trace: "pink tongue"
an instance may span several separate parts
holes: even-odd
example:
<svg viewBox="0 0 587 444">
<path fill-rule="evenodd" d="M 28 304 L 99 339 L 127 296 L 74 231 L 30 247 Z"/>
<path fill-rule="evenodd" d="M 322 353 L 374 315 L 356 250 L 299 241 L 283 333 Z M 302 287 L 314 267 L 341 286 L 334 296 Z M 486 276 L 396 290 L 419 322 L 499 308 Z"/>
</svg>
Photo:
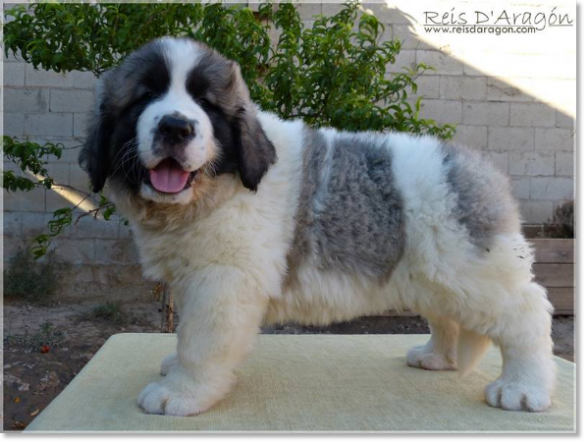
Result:
<svg viewBox="0 0 587 444">
<path fill-rule="evenodd" d="M 190 173 L 183 170 L 177 162 L 171 159 L 166 159 L 159 164 L 153 169 L 150 170 L 150 178 L 152 186 L 159 192 L 168 193 L 177 193 L 183 190 L 188 180 Z"/>
</svg>

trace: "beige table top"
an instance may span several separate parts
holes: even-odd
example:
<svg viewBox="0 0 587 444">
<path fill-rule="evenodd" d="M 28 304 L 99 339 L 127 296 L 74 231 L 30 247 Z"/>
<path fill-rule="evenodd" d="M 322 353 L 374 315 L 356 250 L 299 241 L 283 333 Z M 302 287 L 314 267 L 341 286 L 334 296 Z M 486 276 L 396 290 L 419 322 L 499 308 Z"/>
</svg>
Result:
<svg viewBox="0 0 587 444">
<path fill-rule="evenodd" d="M 176 336 L 168 334 L 120 334 L 112 337 L 62 393 L 32 422 L 25 432 L 95 431 L 140 432 L 232 431 L 279 432 L 287 431 L 332 432 L 340 431 L 451 432 L 477 431 L 500 432 L 573 432 L 575 427 L 575 364 L 557 358 L 559 385 L 552 407 L 545 413 L 509 412 L 489 407 L 484 401 L 484 386 L 500 374 L 501 359 L 497 349 L 492 348 L 475 372 L 462 381 L 455 372 L 437 372 L 411 368 L 404 363 L 407 349 L 427 341 L 427 335 L 260 335 L 253 353 L 239 371 L 239 382 L 229 396 L 207 412 L 193 417 L 170 417 L 145 414 L 136 404 L 137 395 L 147 383 L 159 380 L 160 359 L 175 350 Z"/>
</svg>

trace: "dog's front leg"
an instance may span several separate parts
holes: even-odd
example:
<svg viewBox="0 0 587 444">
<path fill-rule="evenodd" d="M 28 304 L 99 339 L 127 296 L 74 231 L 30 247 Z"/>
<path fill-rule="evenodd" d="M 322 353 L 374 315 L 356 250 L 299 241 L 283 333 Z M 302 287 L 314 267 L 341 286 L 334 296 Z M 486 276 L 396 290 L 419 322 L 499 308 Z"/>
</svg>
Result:
<svg viewBox="0 0 587 444">
<path fill-rule="evenodd" d="M 234 381 L 234 370 L 245 357 L 253 342 L 264 314 L 267 299 L 263 295 L 263 289 L 252 279 L 239 270 L 226 267 L 214 267 L 186 284 L 177 286 L 174 291 L 179 304 L 180 323 L 177 329 L 178 340 L 177 359 L 167 360 L 166 375 L 161 381 L 148 384 L 138 397 L 138 404 L 147 413 L 183 416 L 198 414 L 208 409 L 226 395 Z"/>
</svg>

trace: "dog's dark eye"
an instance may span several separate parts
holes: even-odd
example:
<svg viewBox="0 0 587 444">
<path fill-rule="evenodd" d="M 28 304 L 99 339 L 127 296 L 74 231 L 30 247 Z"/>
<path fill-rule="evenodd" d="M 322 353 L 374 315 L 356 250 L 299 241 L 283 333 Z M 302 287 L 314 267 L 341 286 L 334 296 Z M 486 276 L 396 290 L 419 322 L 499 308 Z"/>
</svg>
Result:
<svg viewBox="0 0 587 444">
<path fill-rule="evenodd" d="M 196 99 L 196 101 L 202 108 L 205 112 L 210 113 L 216 113 L 221 111 L 221 109 L 220 105 L 214 102 L 214 101 L 204 97 L 199 97 L 201 98 Z"/>
<path fill-rule="evenodd" d="M 141 99 L 144 100 L 149 100 L 155 97 L 155 95 L 152 91 L 148 90 L 147 90 L 141 95 Z"/>
<path fill-rule="evenodd" d="M 212 102 L 209 99 L 205 98 L 198 98 L 197 101 L 200 105 L 201 106 L 205 108 L 209 108 L 213 106 Z"/>
</svg>

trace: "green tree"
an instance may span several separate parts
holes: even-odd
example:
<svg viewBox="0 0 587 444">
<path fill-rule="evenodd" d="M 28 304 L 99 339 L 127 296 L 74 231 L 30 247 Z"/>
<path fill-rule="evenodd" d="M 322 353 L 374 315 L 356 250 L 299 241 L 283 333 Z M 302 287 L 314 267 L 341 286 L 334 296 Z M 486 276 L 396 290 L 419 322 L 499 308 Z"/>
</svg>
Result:
<svg viewBox="0 0 587 444">
<path fill-rule="evenodd" d="M 239 63 L 253 98 L 264 110 L 274 112 L 284 119 L 301 118 L 311 126 L 329 126 L 350 131 L 369 130 L 389 130 L 432 135 L 445 139 L 453 137 L 454 126 L 442 125 L 420 116 L 420 99 L 408 100 L 417 94 L 417 77 L 432 68 L 421 63 L 413 69 L 393 66 L 401 48 L 400 40 L 382 40 L 384 26 L 376 17 L 362 12 L 358 3 L 350 1 L 334 16 L 317 16 L 311 27 L 304 26 L 297 10 L 292 4 L 262 4 L 257 13 L 246 7 L 215 4 L 99 4 L 95 5 L 44 3 L 14 7 L 4 13 L 11 19 L 4 27 L 5 52 L 17 54 L 35 67 L 61 72 L 76 70 L 89 71 L 98 75 L 118 65 L 125 56 L 154 38 L 166 35 L 190 37 L 204 42 Z M 52 181 L 43 167 L 43 158 L 47 155 L 60 156 L 60 147 L 49 145 L 41 146 L 4 137 L 5 154 L 11 157 L 26 152 L 26 161 L 16 162 L 23 170 L 27 169 L 46 178 L 36 183 L 5 172 L 3 187 L 10 191 L 29 190 L 37 186 L 51 186 Z M 72 222 L 73 208 L 65 208 L 57 211 L 49 226 L 49 233 L 38 237 L 33 250 L 38 257 L 46 252 L 50 239 Z M 101 195 L 99 209 L 108 219 L 115 209 Z M 278 35 L 277 42 L 272 43 L 271 35 Z M 386 73 L 391 66 L 396 75 Z"/>
</svg>

